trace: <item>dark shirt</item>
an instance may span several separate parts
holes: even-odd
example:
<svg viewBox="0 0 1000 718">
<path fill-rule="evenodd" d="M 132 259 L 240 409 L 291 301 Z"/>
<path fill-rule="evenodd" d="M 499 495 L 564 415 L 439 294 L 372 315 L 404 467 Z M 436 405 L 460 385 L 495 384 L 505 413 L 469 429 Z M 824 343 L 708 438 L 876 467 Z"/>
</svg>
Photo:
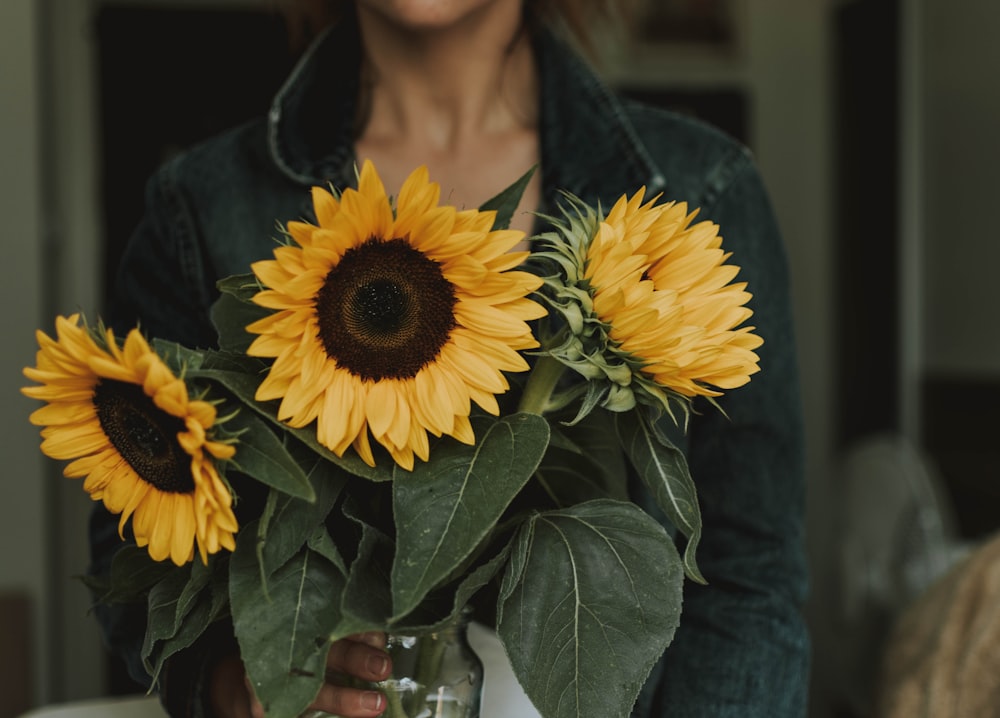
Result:
<svg viewBox="0 0 1000 718">
<path fill-rule="evenodd" d="M 686 582 L 681 625 L 673 642 L 651 674 L 635 708 L 634 716 L 684 718 L 791 718 L 805 715 L 810 646 L 801 610 L 807 585 L 803 538 L 803 437 L 786 257 L 772 209 L 749 151 L 731 138 L 691 118 L 617 98 L 567 45 L 544 31 L 535 41 L 541 84 L 542 212 L 555 214 L 560 188 L 606 208 L 622 195 L 646 186 L 648 196 L 662 192 L 665 200 L 683 200 L 720 226 L 724 244 L 752 293 L 753 325 L 766 342 L 759 351 L 761 370 L 747 386 L 730 392 L 719 401 L 728 416 L 711 409 L 693 415 L 684 443 L 702 507 L 705 532 L 696 557 L 708 586 Z M 148 183 L 146 213 L 124 253 L 110 323 L 122 334 L 139 321 L 144 333 L 198 347 L 212 347 L 216 337 L 208 316 L 219 278 L 247 272 L 252 261 L 271 257 L 278 222 L 312 217 L 309 186 L 349 186 L 355 178 L 353 142 L 360 50 L 355 27 L 347 25 L 329 32 L 310 48 L 276 97 L 269 115 L 207 141 L 165 164 Z M 198 714 L 198 677 L 213 657 L 209 649 L 172 658 L 166 673 L 164 701 L 174 715 Z M 128 660 L 135 677 L 148 682 L 138 658 L 143 633 L 141 612 L 103 609 L 99 615 L 110 646 Z M 94 573 L 106 571 L 117 543 L 117 518 L 98 508 L 93 520 Z M 635 500 L 662 519 L 648 497 L 639 491 Z"/>
</svg>

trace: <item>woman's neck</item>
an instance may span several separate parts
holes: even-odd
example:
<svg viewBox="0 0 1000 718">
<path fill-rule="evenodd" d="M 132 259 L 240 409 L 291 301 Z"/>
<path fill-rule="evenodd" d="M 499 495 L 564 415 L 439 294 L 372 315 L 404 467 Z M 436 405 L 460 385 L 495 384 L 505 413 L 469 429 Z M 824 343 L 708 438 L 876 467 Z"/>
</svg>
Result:
<svg viewBox="0 0 1000 718">
<path fill-rule="evenodd" d="M 416 28 L 395 21 L 359 3 L 358 19 L 365 53 L 365 109 L 360 136 L 370 141 L 424 147 L 429 153 L 458 152 L 493 135 L 535 128 L 537 121 L 537 81 L 530 39 L 524 29 L 519 2 L 488 2 L 449 23 Z"/>
</svg>

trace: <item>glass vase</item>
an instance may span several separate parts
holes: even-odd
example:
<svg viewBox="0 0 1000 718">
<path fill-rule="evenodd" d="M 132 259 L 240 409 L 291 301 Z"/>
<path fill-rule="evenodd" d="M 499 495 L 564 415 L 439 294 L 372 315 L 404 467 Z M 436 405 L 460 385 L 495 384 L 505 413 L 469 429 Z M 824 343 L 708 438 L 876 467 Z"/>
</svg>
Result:
<svg viewBox="0 0 1000 718">
<path fill-rule="evenodd" d="M 381 718 L 479 718 L 483 683 L 483 664 L 467 642 L 468 613 L 462 612 L 452 623 L 436 632 L 411 635 L 389 634 L 387 649 L 392 658 L 393 672 L 391 677 L 377 684 L 387 698 L 387 707 Z"/>
<path fill-rule="evenodd" d="M 379 718 L 479 718 L 482 698 L 484 669 L 481 660 L 468 644 L 467 635 L 470 611 L 463 611 L 453 621 L 437 631 L 413 634 L 388 634 L 386 649 L 392 658 L 393 670 L 389 679 L 375 683 L 354 683 L 355 687 L 379 690 L 387 697 L 387 707 Z M 335 715 L 322 711 L 309 711 L 299 718 L 340 718 Z"/>
</svg>

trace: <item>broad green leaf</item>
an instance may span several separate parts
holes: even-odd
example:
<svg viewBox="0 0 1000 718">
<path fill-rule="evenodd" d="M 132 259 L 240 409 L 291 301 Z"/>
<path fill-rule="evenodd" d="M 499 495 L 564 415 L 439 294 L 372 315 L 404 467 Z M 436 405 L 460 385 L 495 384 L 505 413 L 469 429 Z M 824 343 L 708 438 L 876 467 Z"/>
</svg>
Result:
<svg viewBox="0 0 1000 718">
<path fill-rule="evenodd" d="M 476 595 L 504 569 L 510 553 L 509 541 L 499 552 L 486 562 L 468 568 L 456 582 L 448 584 L 429 596 L 412 612 L 403 619 L 392 624 L 392 631 L 402 635 L 437 631 L 455 620 L 460 613 L 476 603 Z M 486 610 L 495 610 L 495 606 L 488 606 Z"/>
<path fill-rule="evenodd" d="M 150 592 L 147 613 L 147 628 L 141 655 L 147 669 L 155 683 L 165 660 L 178 651 L 191 645 L 206 629 L 222 608 L 215 588 L 226 571 L 226 559 L 212 554 L 206 566 L 196 557 L 194 561 L 182 567 L 172 567 L 171 573 Z"/>
<path fill-rule="evenodd" d="M 389 584 L 389 576 L 393 550 L 393 542 L 384 532 L 360 518 L 357 511 L 349 507 L 348 514 L 361 525 L 362 534 L 357 555 L 351 564 L 342 603 L 344 622 L 338 626 L 336 632 L 338 637 L 359 631 L 388 628 L 392 608 Z"/>
<path fill-rule="evenodd" d="M 309 549 L 325 558 L 333 564 L 343 575 L 347 576 L 348 570 L 343 557 L 330 536 L 325 527 L 321 525 L 315 529 L 306 544 Z"/>
<path fill-rule="evenodd" d="M 614 415 L 607 411 L 595 410 L 583 420 L 571 426 L 561 426 L 558 431 L 575 446 L 578 453 L 592 463 L 597 471 L 597 475 L 611 498 L 628 500 L 627 480 L 627 466 L 623 450 L 614 430 Z"/>
<path fill-rule="evenodd" d="M 317 527 L 322 525 L 344 487 L 346 480 L 345 474 L 335 466 L 311 454 L 303 455 L 304 451 L 291 447 L 294 458 L 303 461 L 302 466 L 308 473 L 308 480 L 315 493 L 315 500 L 311 502 L 285 494 L 277 494 L 272 512 L 261 516 L 261 534 L 258 550 L 264 577 L 268 576 L 296 553 L 311 538 Z"/>
<path fill-rule="evenodd" d="M 151 347 L 154 351 L 176 375 L 184 375 L 190 370 L 199 368 L 204 361 L 205 351 L 192 349 L 176 343 L 153 337 L 151 341 Z"/>
<path fill-rule="evenodd" d="M 242 300 L 230 293 L 222 293 L 212 306 L 210 316 L 217 333 L 219 347 L 224 350 L 236 352 L 245 352 L 257 335 L 249 333 L 245 328 L 250 324 L 270 314 L 272 310 Z"/>
<path fill-rule="evenodd" d="M 101 596 L 100 601 L 106 603 L 115 603 L 145 601 L 149 590 L 168 575 L 176 568 L 173 564 L 155 561 L 149 556 L 148 549 L 131 544 L 126 544 L 117 550 L 112 559 L 108 592 Z"/>
<path fill-rule="evenodd" d="M 526 693 L 545 718 L 590 718 L 594 716 L 627 716 L 650 670 L 671 641 L 679 622 L 683 571 L 675 546 L 662 526 L 632 503 L 603 500 L 533 516 L 519 531 L 503 582 L 498 609 L 498 634 L 510 658 L 514 672 Z"/>
<path fill-rule="evenodd" d="M 252 378 L 252 382 L 247 385 L 251 396 L 268 370 L 270 363 L 260 358 L 252 357 L 240 352 L 208 350 L 204 352 L 201 365 L 197 369 L 207 371 L 211 370 L 243 373 Z"/>
<path fill-rule="evenodd" d="M 254 296 L 264 287 L 254 273 L 245 273 L 243 274 L 231 275 L 217 281 L 216 286 L 222 295 L 227 295 L 232 297 L 243 303 L 251 303 Z"/>
<path fill-rule="evenodd" d="M 478 566 L 473 570 L 468 572 L 456 588 L 453 608 L 456 613 L 471 602 L 477 593 L 491 581 L 506 566 L 511 550 L 511 546 L 509 542 L 490 560 Z"/>
<path fill-rule="evenodd" d="M 339 599 L 344 587 L 344 578 L 341 572 L 322 556 L 304 548 L 270 576 L 266 597 L 260 581 L 256 550 L 256 526 L 252 524 L 242 531 L 230 563 L 229 596 L 235 631 L 242 657 L 255 692 L 269 716 L 293 716 L 301 714 L 314 698 L 323 683 L 330 633 L 340 620 Z"/>
<path fill-rule="evenodd" d="M 177 607 L 181 595 L 190 578 L 190 563 L 184 566 L 177 567 L 150 589 L 147 606 L 148 625 L 147 632 L 147 641 L 152 641 L 162 637 L 167 637 L 173 633 L 176 621 Z"/>
<path fill-rule="evenodd" d="M 552 498 L 558 508 L 601 498 L 628 500 L 627 481 L 628 474 L 622 447 L 615 434 L 613 420 L 608 412 L 599 410 L 593 412 L 580 422 L 569 426 L 552 421 L 553 431 L 549 448 L 536 473 L 538 481 Z"/>
<path fill-rule="evenodd" d="M 639 475 L 651 492 L 658 505 L 674 525 L 687 539 L 684 555 L 684 567 L 688 577 L 700 583 L 706 583 L 697 565 L 696 552 L 702 530 L 702 520 L 695 485 L 690 473 L 684 454 L 668 440 L 665 434 L 654 429 L 642 413 L 633 411 L 617 415 L 617 428 L 619 437 L 626 452 Z"/>
<path fill-rule="evenodd" d="M 497 212 L 494 222 L 493 230 L 507 229 L 529 182 L 534 174 L 537 168 L 532 167 L 510 186 L 492 198 L 486 201 L 479 209 L 483 211 L 493 210 Z"/>
<path fill-rule="evenodd" d="M 270 426 L 253 413 L 244 409 L 235 412 L 226 424 L 228 430 L 239 435 L 239 441 L 232 461 L 240 471 L 283 493 L 310 501 L 315 500 L 315 492 L 302 468 L 289 452 L 284 442 Z M 227 402 L 224 410 L 232 411 L 236 405 Z"/>
<path fill-rule="evenodd" d="M 534 472 L 548 445 L 549 429 L 546 419 L 533 414 L 517 414 L 476 427 L 477 443 L 471 447 L 454 441 L 440 442 L 432 450 L 431 461 L 417 465 L 411 473 L 397 472 L 393 485 L 393 511 L 396 528 L 396 555 L 392 567 L 392 608 L 394 621 L 406 615 L 462 562 L 491 532 L 497 521 Z"/>
<path fill-rule="evenodd" d="M 144 656 L 145 663 L 154 684 L 157 683 L 165 661 L 179 651 L 192 645 L 206 630 L 212 621 L 213 605 L 208 591 L 206 590 L 202 599 L 192 605 L 191 610 L 187 612 L 177 629 L 172 635 L 159 641 L 153 645 L 149 646 L 149 654 Z"/>
<path fill-rule="evenodd" d="M 151 674 L 155 684 L 166 660 L 176 653 L 194 644 L 217 618 L 228 612 L 227 570 L 225 562 L 220 562 L 212 573 L 210 585 L 199 592 L 198 600 L 185 615 L 174 635 L 158 643 L 150 656 L 152 667 Z M 218 570 L 221 563 L 223 570 Z"/>
</svg>

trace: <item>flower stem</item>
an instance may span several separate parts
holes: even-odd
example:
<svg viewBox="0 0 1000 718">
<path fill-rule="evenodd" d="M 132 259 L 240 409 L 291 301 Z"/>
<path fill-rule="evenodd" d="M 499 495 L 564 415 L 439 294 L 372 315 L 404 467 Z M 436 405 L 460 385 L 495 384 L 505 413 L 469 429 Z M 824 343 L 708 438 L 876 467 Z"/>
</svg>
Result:
<svg viewBox="0 0 1000 718">
<path fill-rule="evenodd" d="M 409 714 L 403 706 L 401 693 L 393 686 L 389 686 L 383 692 L 386 698 L 387 703 L 385 711 L 381 714 L 383 718 L 408 718 Z"/>
<path fill-rule="evenodd" d="M 565 368 L 563 364 L 549 356 L 540 356 L 536 362 L 529 376 L 518 407 L 518 411 L 543 415 L 549 400 Z"/>
</svg>

